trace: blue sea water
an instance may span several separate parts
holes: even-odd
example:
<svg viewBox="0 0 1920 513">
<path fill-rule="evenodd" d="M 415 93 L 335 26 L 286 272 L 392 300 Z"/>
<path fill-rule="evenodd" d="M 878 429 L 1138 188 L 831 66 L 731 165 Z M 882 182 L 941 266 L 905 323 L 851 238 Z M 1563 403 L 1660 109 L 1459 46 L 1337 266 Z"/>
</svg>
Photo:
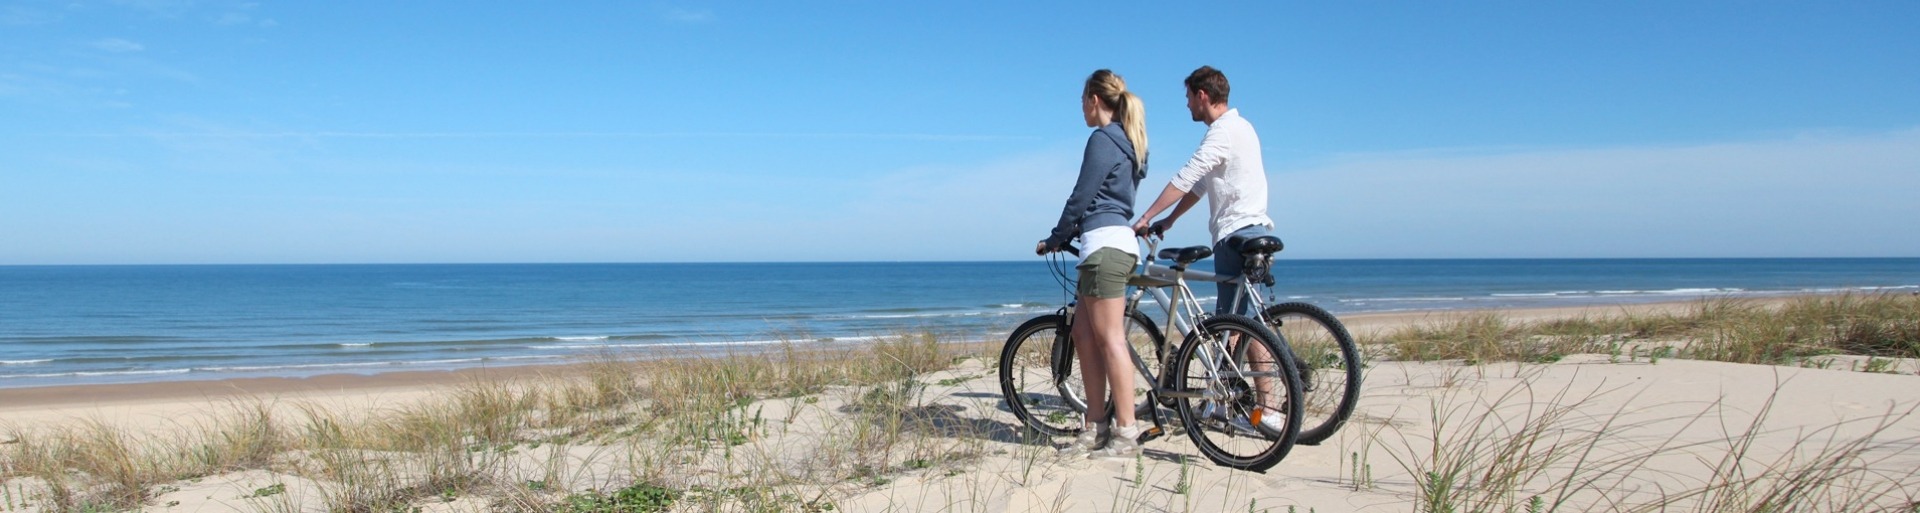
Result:
<svg viewBox="0 0 1920 513">
<path fill-rule="evenodd" d="M 995 339 L 1028 317 L 1056 309 L 1067 299 L 1046 263 L 1032 262 L 425 265 L 17 266 L 0 266 L 0 387 L 9 387 L 445 369 L 561 362 L 609 352 L 642 355 L 691 350 L 751 349 L 779 343 L 846 344 L 904 332 L 931 331 L 966 340 Z M 1920 292 L 1920 258 L 1894 259 L 1377 260 L 1282 260 L 1276 267 L 1278 298 L 1313 302 L 1339 314 L 1388 311 L 1591 305 L 1848 291 Z"/>
</svg>

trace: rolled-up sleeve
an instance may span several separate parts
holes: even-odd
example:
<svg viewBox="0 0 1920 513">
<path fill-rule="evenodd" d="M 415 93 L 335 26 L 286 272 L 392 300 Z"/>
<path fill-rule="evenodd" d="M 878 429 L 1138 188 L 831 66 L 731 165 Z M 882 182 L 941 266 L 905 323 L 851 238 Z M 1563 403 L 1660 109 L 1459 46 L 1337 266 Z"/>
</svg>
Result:
<svg viewBox="0 0 1920 513">
<path fill-rule="evenodd" d="M 1228 135 L 1224 127 L 1219 129 L 1209 129 L 1205 134 L 1199 148 L 1182 168 L 1174 176 L 1170 181 L 1171 186 L 1183 192 L 1195 192 L 1195 185 L 1209 174 L 1222 168 L 1229 156 Z"/>
</svg>

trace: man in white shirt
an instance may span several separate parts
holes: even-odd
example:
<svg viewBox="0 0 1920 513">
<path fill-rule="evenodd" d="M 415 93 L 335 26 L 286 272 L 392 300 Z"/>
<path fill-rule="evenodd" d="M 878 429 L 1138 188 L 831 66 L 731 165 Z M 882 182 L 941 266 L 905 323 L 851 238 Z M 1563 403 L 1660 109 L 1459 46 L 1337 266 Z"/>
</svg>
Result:
<svg viewBox="0 0 1920 513">
<path fill-rule="evenodd" d="M 1167 217 L 1151 224 L 1153 230 L 1163 232 L 1204 196 L 1208 197 L 1210 208 L 1210 231 L 1214 245 L 1214 271 L 1221 276 L 1241 275 L 1244 259 L 1239 248 L 1226 242 L 1235 237 L 1250 238 L 1269 234 L 1275 225 L 1267 213 L 1267 184 L 1258 137 L 1251 124 L 1228 105 L 1229 84 L 1223 73 L 1209 66 L 1202 66 L 1185 79 L 1187 104 L 1193 120 L 1207 124 L 1208 128 L 1198 149 L 1153 203 L 1138 219 L 1134 227 L 1137 233 L 1148 233 L 1148 221 L 1170 206 L 1174 207 Z M 1245 314 L 1241 289 L 1237 284 L 1218 283 L 1216 313 Z"/>
<path fill-rule="evenodd" d="M 1185 79 L 1187 106 L 1194 120 L 1209 126 L 1198 149 L 1133 226 L 1136 233 L 1164 232 L 1204 195 L 1210 199 L 1210 231 L 1213 241 L 1215 274 L 1222 276 L 1239 276 L 1245 261 L 1239 247 L 1228 242 L 1268 235 L 1275 225 L 1267 213 L 1267 185 L 1258 137 L 1250 123 L 1228 105 L 1229 84 L 1223 73 L 1209 66 L 1202 66 Z M 1284 415 L 1275 407 L 1282 402 L 1270 378 L 1254 379 L 1265 414 L 1258 417 L 1262 429 L 1271 435 L 1283 432 Z M 1239 284 L 1218 283 L 1216 313 L 1248 314 L 1251 306 L 1243 303 L 1244 291 Z M 1233 411 L 1223 408 L 1208 414 L 1218 415 L 1247 430 L 1253 430 L 1248 411 Z M 1254 370 L 1270 370 L 1272 356 L 1258 346 L 1247 355 Z M 1170 206 L 1174 207 L 1167 217 L 1149 225 L 1148 221 Z"/>
</svg>

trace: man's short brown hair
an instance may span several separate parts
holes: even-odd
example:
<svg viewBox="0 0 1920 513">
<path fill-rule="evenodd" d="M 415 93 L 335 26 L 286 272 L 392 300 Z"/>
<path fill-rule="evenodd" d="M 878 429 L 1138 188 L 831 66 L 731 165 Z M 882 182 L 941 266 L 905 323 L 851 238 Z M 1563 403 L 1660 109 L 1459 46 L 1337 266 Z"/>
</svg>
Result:
<svg viewBox="0 0 1920 513">
<path fill-rule="evenodd" d="M 1189 92 L 1198 91 L 1207 93 L 1211 103 L 1216 104 L 1227 104 L 1230 88 L 1228 81 L 1223 72 L 1209 66 L 1202 66 L 1191 73 L 1184 81 L 1186 87 Z"/>
</svg>

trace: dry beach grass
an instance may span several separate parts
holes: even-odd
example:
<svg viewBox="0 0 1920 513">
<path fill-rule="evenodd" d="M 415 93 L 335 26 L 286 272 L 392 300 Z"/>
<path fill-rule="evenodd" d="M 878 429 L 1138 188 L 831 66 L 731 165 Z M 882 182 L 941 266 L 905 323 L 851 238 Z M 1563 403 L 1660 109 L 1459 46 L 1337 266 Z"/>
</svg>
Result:
<svg viewBox="0 0 1920 513">
<path fill-rule="evenodd" d="M 1349 427 L 1320 447 L 1303 447 L 1265 475 L 1212 467 L 1180 436 L 1160 440 L 1133 462 L 1055 459 L 1051 441 L 1028 434 L 1000 405 L 993 367 L 998 340 L 942 340 L 926 334 L 899 334 L 868 346 L 639 360 L 610 355 L 582 365 L 446 383 L 328 393 L 257 391 L 211 398 L 142 399 L 90 408 L 86 396 L 0 409 L 0 512 L 147 511 L 345 512 L 858 511 L 1308 511 L 1530 512 L 1553 511 L 1914 511 L 1920 496 L 1920 362 L 1920 296 L 1887 294 L 1805 297 L 1771 301 L 1717 299 L 1679 305 L 1550 312 L 1480 312 L 1355 319 L 1370 359 L 1361 406 Z"/>
</svg>

